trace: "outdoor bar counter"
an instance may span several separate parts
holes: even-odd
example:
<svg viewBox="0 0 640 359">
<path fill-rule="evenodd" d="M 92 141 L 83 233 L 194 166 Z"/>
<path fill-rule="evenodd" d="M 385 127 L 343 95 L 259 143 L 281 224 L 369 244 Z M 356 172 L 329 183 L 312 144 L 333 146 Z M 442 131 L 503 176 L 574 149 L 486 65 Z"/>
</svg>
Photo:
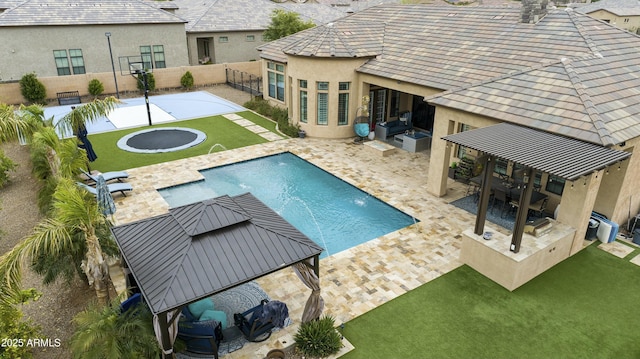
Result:
<svg viewBox="0 0 640 359">
<path fill-rule="evenodd" d="M 519 253 L 510 252 L 512 236 L 500 233 L 489 226 L 485 226 L 485 232 L 492 232 L 492 238 L 486 241 L 482 235 L 476 235 L 472 229 L 464 230 L 462 237 L 462 246 L 459 260 L 507 289 L 512 291 L 563 260 L 569 257 L 575 231 L 572 227 L 559 223 L 552 219 L 548 218 L 552 225 L 548 232 L 538 237 L 525 233 L 523 235 Z"/>
</svg>

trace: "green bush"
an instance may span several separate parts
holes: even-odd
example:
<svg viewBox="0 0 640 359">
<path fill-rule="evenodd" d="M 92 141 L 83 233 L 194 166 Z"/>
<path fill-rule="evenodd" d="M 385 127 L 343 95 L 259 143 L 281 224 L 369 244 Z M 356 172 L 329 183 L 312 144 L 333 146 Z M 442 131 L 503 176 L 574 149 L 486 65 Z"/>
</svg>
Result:
<svg viewBox="0 0 640 359">
<path fill-rule="evenodd" d="M 321 319 L 316 320 L 301 324 L 297 332 L 294 336 L 295 345 L 297 350 L 307 357 L 322 358 L 335 354 L 342 348 L 341 336 L 335 327 L 335 321 L 333 317 L 324 315 Z"/>
<path fill-rule="evenodd" d="M 7 181 L 8 183 L 9 177 L 8 172 L 14 170 L 17 166 L 12 160 L 5 156 L 4 152 L 0 149 L 0 188 L 2 188 Z"/>
<path fill-rule="evenodd" d="M 46 89 L 44 85 L 37 79 L 37 75 L 34 73 L 30 73 L 24 75 L 19 81 L 22 96 L 28 101 L 32 103 L 46 104 Z"/>
<path fill-rule="evenodd" d="M 0 359 L 27 358 L 32 358 L 32 347 L 27 345 L 27 340 L 35 338 L 39 338 L 39 327 L 29 320 L 23 320 L 23 313 L 13 304 L 0 302 L 0 316 L 3 320 L 0 320 L 0 338 L 7 339 L 13 339 L 12 343 L 5 343 L 0 349 Z M 20 298 L 16 301 L 23 304 L 29 300 L 37 300 L 42 294 L 33 289 L 21 291 Z"/>
<path fill-rule="evenodd" d="M 277 122 L 279 131 L 291 137 L 298 137 L 299 126 L 291 124 L 288 118 L 288 110 L 279 107 L 271 106 L 266 100 L 259 98 L 255 98 L 243 104 L 243 106 L 256 112 Z"/>
<path fill-rule="evenodd" d="M 154 91 L 156 87 L 155 78 L 153 73 L 149 72 L 147 72 L 147 80 L 148 90 L 150 91 Z M 144 92 L 145 88 L 144 87 L 144 82 L 142 73 L 137 75 L 138 80 L 137 87 L 140 91 Z"/>
<path fill-rule="evenodd" d="M 187 71 L 181 78 L 180 82 L 182 87 L 188 90 L 190 90 L 194 85 L 194 79 L 192 73 L 189 71 Z"/>
<path fill-rule="evenodd" d="M 92 96 L 96 97 L 100 95 L 104 92 L 104 87 L 102 83 L 97 79 L 93 79 L 89 82 L 88 87 L 88 91 Z"/>
</svg>

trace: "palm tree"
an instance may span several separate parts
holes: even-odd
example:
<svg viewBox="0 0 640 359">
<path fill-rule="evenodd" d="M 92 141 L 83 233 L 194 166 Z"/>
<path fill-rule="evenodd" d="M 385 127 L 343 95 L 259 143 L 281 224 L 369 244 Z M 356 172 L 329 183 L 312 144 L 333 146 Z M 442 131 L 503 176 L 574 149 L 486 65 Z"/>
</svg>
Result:
<svg viewBox="0 0 640 359">
<path fill-rule="evenodd" d="M 42 120 L 44 117 L 44 112 L 41 106 L 37 105 L 33 105 L 27 106 L 21 105 L 17 108 L 10 105 L 0 103 L 0 143 L 15 140 L 22 136 L 29 138 L 32 133 L 42 124 Z"/>
<path fill-rule="evenodd" d="M 83 359 L 158 358 L 160 353 L 160 349 L 154 333 L 151 313 L 144 304 L 140 304 L 122 313 L 120 312 L 119 301 L 116 299 L 107 306 L 93 306 L 75 316 L 73 320 L 76 325 L 76 330 L 70 341 L 70 345 L 75 358 Z"/>
<path fill-rule="evenodd" d="M 80 268 L 90 284 L 94 286 L 99 303 L 106 305 L 109 297 L 108 286 L 108 267 L 105 261 L 105 248 L 107 255 L 117 253 L 116 245 L 106 229 L 111 225 L 106 217 L 101 213 L 94 197 L 79 187 L 71 179 L 63 178 L 59 182 L 53 197 L 53 208 L 50 216 L 38 224 L 31 234 L 0 258 L 0 276 L 6 281 L 0 290 L 0 299 L 5 299 L 16 294 L 20 287 L 22 265 L 31 263 L 36 270 L 45 271 L 51 280 L 59 274 L 69 273 L 69 266 L 77 266 L 81 260 Z M 57 266 L 51 268 L 42 265 L 41 261 L 55 262 Z"/>
<path fill-rule="evenodd" d="M 91 123 L 99 118 L 107 115 L 120 101 L 111 95 L 103 100 L 97 99 L 81 106 L 73 107 L 71 111 L 59 120 L 55 126 L 60 129 L 63 133 L 77 133 L 78 129 L 85 127 L 87 123 Z"/>
</svg>

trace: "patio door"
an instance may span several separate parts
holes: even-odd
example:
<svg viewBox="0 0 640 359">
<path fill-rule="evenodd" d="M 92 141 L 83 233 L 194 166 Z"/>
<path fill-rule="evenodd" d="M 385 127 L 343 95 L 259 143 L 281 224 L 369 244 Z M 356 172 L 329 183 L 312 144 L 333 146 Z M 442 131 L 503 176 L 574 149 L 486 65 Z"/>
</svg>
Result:
<svg viewBox="0 0 640 359">
<path fill-rule="evenodd" d="M 377 123 L 386 121 L 386 109 L 387 93 L 387 89 L 374 89 L 369 92 L 370 101 L 369 106 L 370 120 L 372 120 L 374 124 Z"/>
</svg>

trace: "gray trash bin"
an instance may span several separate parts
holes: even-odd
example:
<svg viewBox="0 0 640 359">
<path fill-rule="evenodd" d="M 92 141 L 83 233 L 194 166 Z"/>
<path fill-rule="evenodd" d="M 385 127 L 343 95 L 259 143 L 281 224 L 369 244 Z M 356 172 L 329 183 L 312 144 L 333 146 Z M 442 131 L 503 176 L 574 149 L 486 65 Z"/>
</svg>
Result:
<svg viewBox="0 0 640 359">
<path fill-rule="evenodd" d="M 593 240 L 597 238 L 597 233 L 600 223 L 601 222 L 596 219 L 592 218 L 589 220 L 589 224 L 585 235 L 585 239 L 588 240 Z"/>
</svg>

